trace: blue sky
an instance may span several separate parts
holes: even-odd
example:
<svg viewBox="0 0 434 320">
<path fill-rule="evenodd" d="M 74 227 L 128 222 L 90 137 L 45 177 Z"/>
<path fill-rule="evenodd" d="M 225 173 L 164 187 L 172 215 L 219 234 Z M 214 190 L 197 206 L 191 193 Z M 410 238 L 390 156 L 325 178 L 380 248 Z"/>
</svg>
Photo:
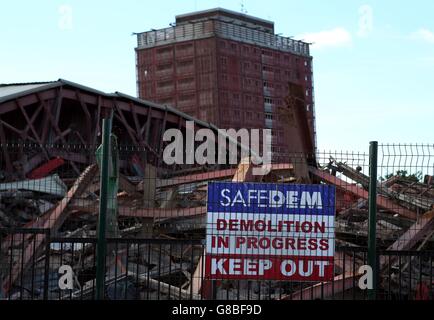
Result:
<svg viewBox="0 0 434 320">
<path fill-rule="evenodd" d="M 144 1 L 134 0 L 114 1 L 56 0 L 34 1 L 15 0 L 1 3 L 0 11 L 0 83 L 54 80 L 62 78 L 109 92 L 119 91 L 136 96 L 134 48 L 137 40 L 131 33 L 166 27 L 175 20 L 175 15 L 219 6 L 240 12 L 242 2 L 248 14 L 275 21 L 276 32 L 315 43 L 311 51 L 314 58 L 314 73 L 318 144 L 320 150 L 368 151 L 369 141 L 412 143 L 434 142 L 434 18 L 434 2 L 430 0 L 402 1 L 383 0 L 373 1 L 341 0 L 268 1 L 252 0 L 176 0 Z"/>
</svg>

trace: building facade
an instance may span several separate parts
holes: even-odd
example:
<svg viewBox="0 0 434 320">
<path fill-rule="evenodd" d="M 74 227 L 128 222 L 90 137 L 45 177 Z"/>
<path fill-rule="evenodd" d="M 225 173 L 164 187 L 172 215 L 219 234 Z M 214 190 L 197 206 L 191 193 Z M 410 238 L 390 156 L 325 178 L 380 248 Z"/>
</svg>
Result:
<svg viewBox="0 0 434 320">
<path fill-rule="evenodd" d="M 219 8 L 210 10 L 176 16 L 176 24 L 166 28 L 137 34 L 136 62 L 138 97 L 173 106 L 184 112 L 222 128 L 272 129 L 272 145 L 273 159 L 282 160 L 289 152 L 315 152 L 315 118 L 312 61 L 309 51 L 309 44 L 274 34 L 274 22 Z M 303 92 L 302 121 L 307 123 L 308 131 L 297 137 L 289 128 L 300 126 L 294 120 L 293 114 L 288 116 L 287 103 L 291 85 L 297 85 Z M 307 144 L 299 140 L 307 139 L 312 142 Z"/>
</svg>

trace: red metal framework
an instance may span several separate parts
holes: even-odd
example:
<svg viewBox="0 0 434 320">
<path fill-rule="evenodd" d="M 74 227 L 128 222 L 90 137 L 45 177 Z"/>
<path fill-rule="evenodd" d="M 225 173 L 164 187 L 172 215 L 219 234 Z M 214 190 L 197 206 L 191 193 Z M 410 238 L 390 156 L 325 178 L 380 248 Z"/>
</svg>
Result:
<svg viewBox="0 0 434 320">
<path fill-rule="evenodd" d="M 92 153 L 79 151 L 84 148 L 92 148 L 99 144 L 101 118 L 113 115 L 113 130 L 122 145 L 144 152 L 144 157 L 137 157 L 132 153 L 131 159 L 121 159 L 121 169 L 127 168 L 133 162 L 137 167 L 145 168 L 148 163 L 160 168 L 158 174 L 177 174 L 185 174 L 182 166 L 165 167 L 162 160 L 164 144 L 163 135 L 166 129 L 173 128 L 185 130 L 187 121 L 194 121 L 196 129 L 209 128 L 217 132 L 217 127 L 196 119 L 168 106 L 164 106 L 131 97 L 120 93 L 108 94 L 61 79 L 55 82 L 33 85 L 37 87 L 28 90 L 29 84 L 19 84 L 1 85 L 0 90 L 14 93 L 0 95 L 0 139 L 3 155 L 2 170 L 9 179 L 39 177 L 44 173 L 52 170 L 66 162 L 77 177 L 85 166 L 91 164 Z M 25 145 L 39 146 L 39 152 L 26 152 Z M 10 153 L 15 143 L 20 146 L 18 151 Z M 199 171 L 207 171 L 207 167 L 201 167 Z"/>
</svg>

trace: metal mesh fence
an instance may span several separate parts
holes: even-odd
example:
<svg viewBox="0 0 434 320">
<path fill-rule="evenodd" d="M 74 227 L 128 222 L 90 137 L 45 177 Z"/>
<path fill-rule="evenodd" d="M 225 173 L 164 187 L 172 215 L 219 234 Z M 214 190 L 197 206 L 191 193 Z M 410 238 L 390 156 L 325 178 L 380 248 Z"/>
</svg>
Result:
<svg viewBox="0 0 434 320">
<path fill-rule="evenodd" d="M 367 299 L 367 291 L 360 288 L 359 281 L 362 274 L 359 268 L 368 263 L 367 249 L 369 224 L 369 153 L 319 152 L 314 155 L 297 154 L 279 155 L 279 162 L 272 161 L 269 173 L 254 176 L 251 163 L 241 161 L 234 165 L 167 165 L 157 158 L 147 161 L 148 150 L 119 145 L 116 149 L 118 161 L 111 165 L 109 177 L 113 188 L 107 203 L 107 248 L 104 293 L 106 299 L 223 299 L 228 300 L 273 299 Z M 94 299 L 97 261 L 97 229 L 100 200 L 100 168 L 98 164 L 97 146 L 69 145 L 33 145 L 17 143 L 2 145 L 0 193 L 0 254 L 1 298 L 6 299 Z M 329 186 L 335 190 L 332 224 L 326 226 L 334 250 L 331 268 L 331 278 L 323 281 L 311 280 L 266 278 L 258 274 L 247 279 L 231 279 L 221 274 L 211 279 L 208 273 L 207 246 L 209 239 L 210 221 L 207 217 L 210 204 L 209 186 L 212 182 L 272 185 L 274 191 L 291 191 L 293 187 L 315 185 L 324 189 Z M 378 299 L 432 299 L 434 212 L 434 145 L 414 145 L 380 144 L 378 158 L 377 207 L 376 221 L 378 290 Z M 279 241 L 264 246 L 252 240 L 241 254 L 260 253 L 264 256 L 286 245 L 291 255 L 295 252 L 294 243 L 285 239 L 292 237 L 298 239 L 295 221 Z M 239 220 L 220 232 L 222 236 L 233 234 L 242 223 L 235 209 L 228 208 L 223 214 Z M 248 226 L 278 211 L 279 201 L 275 206 L 268 207 L 243 223 Z M 72 280 L 62 277 L 68 270 L 58 273 L 61 266 L 70 266 L 74 275 Z M 311 252 L 308 246 L 314 244 L 307 239 L 297 249 Z M 322 221 L 299 216 L 313 226 Z M 272 230 L 279 227 L 278 218 L 267 227 Z M 260 236 L 258 229 L 252 229 L 252 238 Z M 73 288 L 60 289 L 61 282 Z M 301 210 L 293 215 L 306 215 L 305 211 Z M 320 235 L 311 234 L 310 239 L 316 240 Z M 310 270 L 306 261 L 304 273 Z"/>
</svg>

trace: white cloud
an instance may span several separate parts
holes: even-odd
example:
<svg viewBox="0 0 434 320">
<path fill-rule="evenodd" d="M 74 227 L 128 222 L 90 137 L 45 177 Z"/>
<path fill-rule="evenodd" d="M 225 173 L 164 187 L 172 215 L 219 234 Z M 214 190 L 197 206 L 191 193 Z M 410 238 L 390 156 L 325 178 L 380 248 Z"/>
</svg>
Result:
<svg viewBox="0 0 434 320">
<path fill-rule="evenodd" d="M 431 30 L 424 28 L 422 28 L 417 31 L 413 33 L 413 38 L 417 39 L 422 40 L 429 43 L 434 43 L 434 32 L 430 31 Z"/>
<path fill-rule="evenodd" d="M 310 43 L 313 43 L 312 48 L 336 47 L 343 46 L 350 44 L 352 40 L 352 36 L 346 29 L 339 27 L 333 29 L 329 30 L 325 30 L 315 33 L 309 33 L 303 34 L 297 37 L 297 38 Z"/>
</svg>

